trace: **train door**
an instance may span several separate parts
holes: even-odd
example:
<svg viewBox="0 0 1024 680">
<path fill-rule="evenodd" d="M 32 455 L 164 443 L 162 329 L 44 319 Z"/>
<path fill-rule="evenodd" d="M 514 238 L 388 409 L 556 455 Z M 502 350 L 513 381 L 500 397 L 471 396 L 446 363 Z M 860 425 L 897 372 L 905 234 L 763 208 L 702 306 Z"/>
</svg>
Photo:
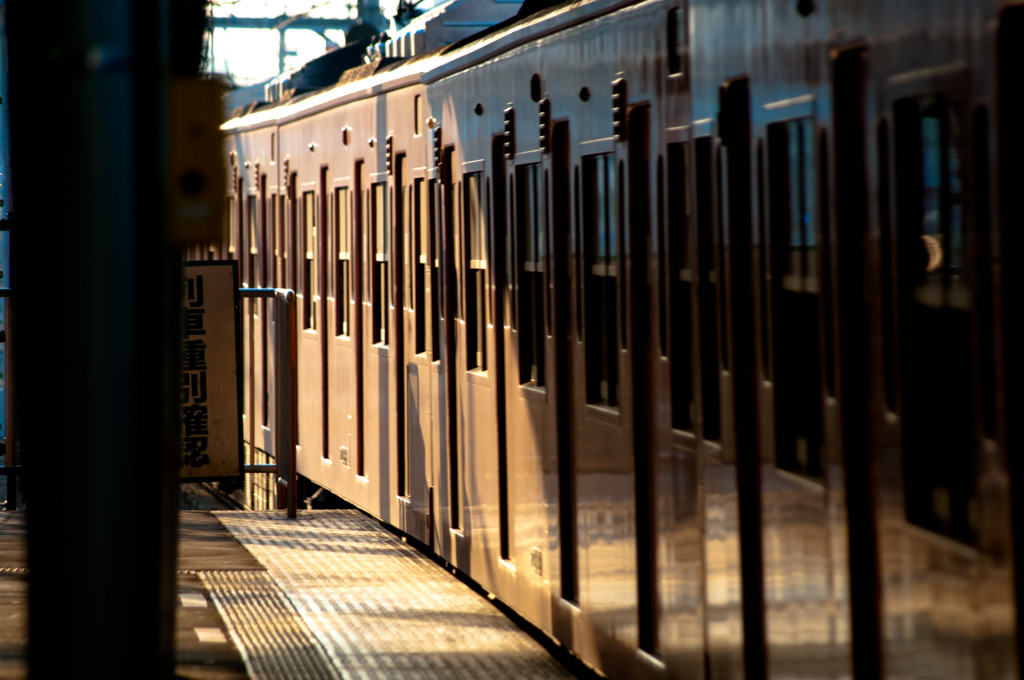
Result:
<svg viewBox="0 0 1024 680">
<path fill-rule="evenodd" d="M 257 409 L 258 427 L 257 446 L 266 451 L 271 450 L 270 391 L 270 315 L 271 303 L 265 298 L 260 298 L 257 309 L 260 319 L 256 331 L 259 350 L 258 377 L 258 405 Z M 268 178 L 265 173 L 260 176 L 258 203 L 259 221 L 257 268 L 257 286 L 267 288 L 274 288 L 271 274 L 273 250 L 273 209 L 268 209 L 271 199 L 268 194 Z"/>
<path fill-rule="evenodd" d="M 258 306 L 259 302 L 257 298 L 248 298 L 241 302 L 243 351 L 243 383 L 244 397 L 243 414 L 246 460 L 251 462 L 257 459 L 257 407 L 256 388 L 258 377 L 257 364 L 256 328 L 259 322 Z M 244 188 L 245 197 L 240 248 L 236 251 L 239 264 L 240 286 L 246 288 L 257 287 L 255 265 L 257 249 L 256 233 L 258 228 L 257 224 L 258 187 L 255 183 Z M 245 172 L 246 183 L 252 178 L 252 173 Z"/>
<path fill-rule="evenodd" d="M 440 530 L 442 554 L 451 561 L 457 561 L 458 529 L 462 528 L 462 487 L 460 474 L 458 389 L 456 380 L 457 360 L 456 318 L 458 299 L 455 241 L 455 228 L 454 146 L 441 148 L 438 190 L 440 264 L 439 278 L 441 289 L 440 297 L 441 327 L 440 339 L 441 353 L 441 396 L 444 400 L 441 456 L 439 460 L 444 481 L 442 487 L 444 495 L 437 501 L 447 509 L 447 515 L 438 525 L 448 531 Z"/>
<path fill-rule="evenodd" d="M 388 173 L 370 173 L 368 185 L 363 189 L 364 217 L 362 237 L 366 270 L 364 275 L 366 299 L 362 314 L 364 321 L 363 341 L 365 350 L 362 356 L 363 371 L 361 385 L 364 398 L 362 417 L 362 453 L 357 462 L 356 475 L 368 485 L 356 495 L 372 513 L 384 513 L 389 506 L 391 448 L 389 422 L 393 405 L 389 371 L 393 341 L 392 276 L 391 205 L 389 199 Z"/>
<path fill-rule="evenodd" d="M 391 350 L 391 375 L 388 381 L 394 386 L 388 391 L 394 395 L 389 418 L 389 449 L 393 452 L 394 482 L 381 480 L 382 487 L 388 490 L 388 496 L 396 501 L 399 514 L 404 512 L 405 500 L 408 496 L 409 480 L 408 472 L 409 464 L 406 439 L 407 399 L 405 373 L 406 367 L 405 288 L 406 241 L 408 204 L 406 200 L 405 154 L 392 151 L 393 137 L 389 136 L 387 142 L 388 163 L 392 185 L 392 204 L 390 269 L 391 273 L 391 303 L 390 308 L 392 335 L 390 340 Z M 382 501 L 382 513 L 390 511 L 389 505 Z M 400 515 L 391 519 L 392 523 L 399 524 Z"/>
<path fill-rule="evenodd" d="M 329 421 L 329 363 L 328 340 L 329 336 L 328 317 L 329 278 L 328 267 L 328 257 L 330 237 L 328 225 L 328 206 L 329 202 L 328 169 L 325 165 L 319 169 L 317 193 L 316 220 L 318 232 L 314 245 L 314 257 L 317 261 L 316 270 L 316 308 L 319 346 L 320 388 L 320 451 L 322 460 L 330 460 L 329 437 L 328 427 Z"/>
<path fill-rule="evenodd" d="M 331 462 L 334 483 L 340 490 L 352 482 L 350 472 L 355 464 L 359 421 L 357 417 L 357 399 L 358 387 L 355 381 L 357 373 L 357 317 L 360 309 L 359 300 L 358 256 L 359 246 L 354 215 L 356 199 L 351 177 L 332 178 L 327 190 L 332 194 L 330 202 L 330 215 L 331 235 L 326 263 L 331 270 L 331 285 L 328 303 L 330 307 L 328 319 L 327 378 L 328 404 L 328 458 Z"/>
<path fill-rule="evenodd" d="M 428 322 L 427 331 L 429 364 L 428 377 L 429 402 L 431 406 L 429 437 L 427 445 L 428 457 L 426 468 L 429 544 L 433 550 L 440 552 L 447 542 L 442 542 L 446 525 L 442 511 L 443 467 L 441 462 L 447 454 L 446 422 L 447 416 L 447 401 L 444 395 L 445 384 L 442 370 L 444 353 L 442 338 L 445 315 L 444 308 L 443 256 L 442 165 L 442 127 L 435 127 L 433 131 L 433 166 L 430 176 L 426 181 L 427 209 L 429 213 L 427 287 Z"/>
<path fill-rule="evenodd" d="M 649 562 L 638 569 L 638 560 L 646 557 L 648 546 L 637 539 L 647 526 L 646 506 L 637 502 L 637 469 L 648 463 L 640 430 L 646 394 L 636 394 L 635 371 L 645 375 L 645 333 L 636 329 L 648 319 L 646 284 L 637 277 L 646 276 L 647 188 L 646 149 L 648 109 L 643 105 L 627 109 L 627 80 L 620 78 L 612 83 L 614 137 L 609 144 L 589 143 L 581 160 L 581 187 L 579 193 L 581 216 L 583 342 L 574 354 L 581 378 L 576 401 L 582 405 L 574 427 L 581 455 L 576 458 L 575 493 L 579 513 L 577 519 L 578 596 L 581 613 L 593 623 L 593 639 L 580 640 L 583 654 L 599 652 L 585 647 L 589 643 L 599 646 L 612 640 L 648 648 L 649 598 L 641 593 L 641 582 L 650 579 Z M 601 564 L 601 569 L 583 566 Z M 638 597 L 644 600 L 638 611 Z"/>
<path fill-rule="evenodd" d="M 653 595 L 658 618 L 654 633 L 655 653 L 684 677 L 704 675 L 702 619 L 703 542 L 701 538 L 701 522 L 696 427 L 697 414 L 694 329 L 694 296 L 697 280 L 693 259 L 696 225 L 694 192 L 688 184 L 688 170 L 692 170 L 690 127 L 666 131 L 667 145 L 656 161 L 656 231 L 653 235 L 652 263 L 657 269 L 657 288 L 650 293 L 656 306 L 649 364 L 651 400 L 669 406 L 652 412 L 651 442 L 652 460 L 650 493 L 655 497 L 651 526 L 657 582 Z"/>
<path fill-rule="evenodd" d="M 318 465 L 326 450 L 323 435 L 323 364 L 321 335 L 323 331 L 320 293 L 321 287 L 321 212 L 318 192 L 322 191 L 318 178 L 302 182 L 296 187 L 297 215 L 294 258 L 295 276 L 298 285 L 296 298 L 297 312 L 298 412 L 298 473 L 319 476 L 309 466 Z"/>
<path fill-rule="evenodd" d="M 403 529 L 425 542 L 429 542 L 429 530 L 427 522 L 429 512 L 430 454 L 432 450 L 432 416 L 434 408 L 431 386 L 430 346 L 429 342 L 431 322 L 430 311 L 430 244 L 433 225 L 430 194 L 430 180 L 422 176 L 414 177 L 408 189 L 409 218 L 408 251 L 409 263 L 407 313 L 405 352 L 406 358 L 403 369 L 406 399 L 406 458 L 408 462 L 404 492 L 412 504 Z"/>
<path fill-rule="evenodd" d="M 509 498 L 509 461 L 508 452 L 506 351 L 507 333 L 506 326 L 509 322 L 509 304 L 507 268 L 508 201 L 506 163 L 504 156 L 504 135 L 492 138 L 491 155 L 492 164 L 491 181 L 492 192 L 490 244 L 491 276 L 491 302 L 494 318 L 494 356 L 492 360 L 495 394 L 495 420 L 497 428 L 497 485 L 499 536 L 499 553 L 503 564 L 508 564 L 511 557 Z"/>
<path fill-rule="evenodd" d="M 829 223 L 827 130 L 819 125 L 814 100 L 804 96 L 801 101 L 769 104 L 765 107 L 766 136 L 755 148 L 759 195 L 758 245 L 754 251 L 755 293 L 758 309 L 758 384 L 760 495 L 765 632 L 769 644 L 766 669 L 768 677 L 815 678 L 831 673 L 849 655 L 837 633 L 846 622 L 845 518 L 841 449 L 836 428 L 832 277 L 832 234 Z"/>
<path fill-rule="evenodd" d="M 484 160 L 463 162 L 461 180 L 457 186 L 458 191 L 456 280 L 461 284 L 461 315 L 456 346 L 459 438 L 463 501 L 464 505 L 461 529 L 472 527 L 480 529 L 495 526 L 493 487 L 489 488 L 476 482 L 496 478 L 498 429 L 496 420 L 491 416 L 495 411 L 495 391 L 492 370 L 495 352 L 493 310 L 489 293 L 490 246 L 489 241 L 488 180 Z M 497 533 L 480 531 L 469 541 L 470 559 L 489 560 L 500 551 L 500 538 Z M 493 590 L 494 581 L 490 577 L 482 579 L 483 586 Z"/>
<path fill-rule="evenodd" d="M 967 678 L 1004 677 L 1012 661 L 1012 623 L 999 605 L 1012 599 L 1012 562 L 1008 553 L 1010 500 L 1004 454 L 996 433 L 994 353 L 992 245 L 988 184 L 988 108 L 973 101 L 966 71 L 952 67 L 940 75 L 912 73 L 887 82 L 885 121 L 879 132 L 879 302 L 875 317 L 882 331 L 881 355 L 873 357 L 882 391 L 874 428 L 878 486 L 877 513 L 882 604 L 881 621 L 883 672 L 891 675 Z"/>
</svg>

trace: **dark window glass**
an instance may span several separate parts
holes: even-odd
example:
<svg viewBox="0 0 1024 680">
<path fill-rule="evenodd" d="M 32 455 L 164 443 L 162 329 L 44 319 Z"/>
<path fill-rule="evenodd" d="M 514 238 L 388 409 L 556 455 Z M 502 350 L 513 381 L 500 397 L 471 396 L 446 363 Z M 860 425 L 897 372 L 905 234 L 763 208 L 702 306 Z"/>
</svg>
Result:
<svg viewBox="0 0 1024 680">
<path fill-rule="evenodd" d="M 695 167 L 698 282 L 698 309 L 700 352 L 702 414 L 703 423 L 702 435 L 705 439 L 714 440 L 720 437 L 719 364 L 718 360 L 719 332 L 717 311 L 720 270 L 716 256 L 713 169 L 713 144 L 710 137 L 703 137 L 695 140 Z"/>
<path fill-rule="evenodd" d="M 894 107 L 897 296 L 898 403 L 902 424 L 906 513 L 909 521 L 968 543 L 975 541 L 975 412 L 972 355 L 971 303 L 968 286 L 964 156 L 968 136 L 960 108 L 943 96 L 899 100 Z"/>
<path fill-rule="evenodd" d="M 544 227 L 546 212 L 542 187 L 540 164 L 521 165 L 516 168 L 516 288 L 520 373 L 520 383 L 534 383 L 540 387 L 544 384 L 545 253 L 544 244 Z"/>
<path fill-rule="evenodd" d="M 465 176 L 463 191 L 464 204 L 463 208 L 464 246 L 466 273 L 466 343 L 467 369 L 486 370 L 486 330 L 489 313 L 486 291 L 486 275 L 487 265 L 486 230 L 481 198 L 481 173 L 472 173 Z"/>
<path fill-rule="evenodd" d="M 426 352 L 426 320 L 427 310 L 425 302 L 427 271 L 429 267 L 428 253 L 430 220 L 429 201 L 427 194 L 428 184 L 424 179 L 415 179 L 414 183 L 413 236 L 413 266 L 414 270 L 413 283 L 414 288 L 412 297 L 415 322 L 414 337 L 414 351 L 418 354 Z"/>
<path fill-rule="evenodd" d="M 303 192 L 302 203 L 302 230 L 301 241 L 303 245 L 304 255 L 302 259 L 302 275 L 301 279 L 303 299 L 303 329 L 315 330 L 317 317 L 316 310 L 319 299 L 317 287 L 318 283 L 317 261 L 316 255 L 317 245 L 316 205 L 314 191 Z"/>
<path fill-rule="evenodd" d="M 429 260 L 432 264 L 430 281 L 431 301 L 430 328 L 432 361 L 441 361 L 440 332 L 443 317 L 442 299 L 443 285 L 441 273 L 441 255 L 438 249 L 441 242 L 440 230 L 442 223 L 440 212 L 441 207 L 438 192 L 442 189 L 439 180 L 431 180 L 428 195 L 429 203 L 428 210 L 430 222 L 428 226 L 429 244 Z"/>
<path fill-rule="evenodd" d="M 345 187 L 335 188 L 334 208 L 335 212 L 335 243 L 337 254 L 335 277 L 335 303 L 336 307 L 335 326 L 335 336 L 350 336 L 352 332 L 351 316 L 352 294 L 351 280 L 352 266 L 350 209 L 349 204 L 349 189 Z"/>
<path fill-rule="evenodd" d="M 257 197 L 255 195 L 246 197 L 246 223 L 247 253 L 243 284 L 255 287 L 259 287 L 259 282 L 256 265 L 256 259 L 258 252 L 258 246 L 256 238 L 257 232 Z"/>
<path fill-rule="evenodd" d="M 681 143 L 669 145 L 667 161 L 667 252 L 660 260 L 668 263 L 663 281 L 667 279 L 667 304 L 663 313 L 668 321 L 670 367 L 671 371 L 672 422 L 674 429 L 688 429 L 692 427 L 694 402 L 692 367 L 693 360 L 692 327 L 692 274 L 689 258 L 690 217 L 688 213 L 686 180 L 687 146 Z"/>
<path fill-rule="evenodd" d="M 618 209 L 616 167 L 612 153 L 584 157 L 583 174 L 584 286 L 584 341 L 586 345 L 587 382 L 587 402 L 614 406 L 618 404 L 618 318 L 621 314 L 617 292 L 619 273 L 618 232 Z"/>
<path fill-rule="evenodd" d="M 388 223 L 388 207 L 386 182 L 372 185 L 371 194 L 371 222 L 373 226 L 372 239 L 373 237 L 371 272 L 372 280 L 371 285 L 372 331 L 374 343 L 388 344 L 388 327 L 390 303 Z"/>
<path fill-rule="evenodd" d="M 774 124 L 768 127 L 768 174 L 770 263 L 762 286 L 770 289 L 772 378 L 774 382 L 776 451 L 776 463 L 781 468 L 815 477 L 821 476 L 822 410 L 819 328 L 819 286 L 820 254 L 815 202 L 814 120 L 806 118 Z"/>
</svg>

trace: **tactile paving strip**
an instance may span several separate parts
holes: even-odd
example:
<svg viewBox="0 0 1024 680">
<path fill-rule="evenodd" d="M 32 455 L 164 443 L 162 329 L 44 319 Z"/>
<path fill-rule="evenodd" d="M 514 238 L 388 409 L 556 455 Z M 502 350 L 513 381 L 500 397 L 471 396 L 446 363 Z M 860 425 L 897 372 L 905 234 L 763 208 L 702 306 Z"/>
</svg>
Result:
<svg viewBox="0 0 1024 680">
<path fill-rule="evenodd" d="M 221 614 L 253 680 L 268 680 L 287 679 L 318 680 L 338 677 L 320 645 L 289 601 L 264 571 L 205 571 L 198 574 Z"/>
<path fill-rule="evenodd" d="M 253 512 L 217 512 L 218 518 L 263 564 L 315 636 L 335 666 L 338 677 L 372 680 L 419 678 L 446 680 L 492 678 L 522 678 L 532 680 L 573 677 L 537 643 L 485 600 L 433 562 L 356 510 L 303 511 L 297 519 L 289 520 L 279 513 Z"/>
</svg>

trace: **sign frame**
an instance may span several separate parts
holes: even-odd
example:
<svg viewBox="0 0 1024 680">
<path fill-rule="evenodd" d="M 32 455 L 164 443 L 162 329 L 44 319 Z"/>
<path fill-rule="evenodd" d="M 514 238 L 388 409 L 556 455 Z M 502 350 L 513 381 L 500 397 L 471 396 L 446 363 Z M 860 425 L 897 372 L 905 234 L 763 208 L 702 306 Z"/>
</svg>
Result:
<svg viewBox="0 0 1024 680">
<path fill-rule="evenodd" d="M 184 464 L 184 458 L 179 458 L 179 483 L 208 482 L 235 482 L 241 486 L 244 480 L 243 392 L 241 310 L 239 284 L 239 265 L 237 260 L 204 260 L 200 261 L 184 261 L 182 269 L 182 317 L 181 340 L 183 346 L 188 337 L 185 316 L 188 293 L 186 289 L 189 269 L 211 267 L 230 268 L 232 317 L 233 326 L 234 382 L 235 407 L 233 411 L 236 420 L 237 454 L 237 467 L 227 474 L 207 475 L 198 474 L 194 475 L 187 474 L 192 468 Z M 181 437 L 184 436 L 183 413 L 178 413 L 182 423 Z M 179 363 L 179 374 L 184 377 L 184 366 Z M 226 461 L 227 455 L 221 459 Z M 183 454 L 183 448 L 178 448 Z"/>
</svg>

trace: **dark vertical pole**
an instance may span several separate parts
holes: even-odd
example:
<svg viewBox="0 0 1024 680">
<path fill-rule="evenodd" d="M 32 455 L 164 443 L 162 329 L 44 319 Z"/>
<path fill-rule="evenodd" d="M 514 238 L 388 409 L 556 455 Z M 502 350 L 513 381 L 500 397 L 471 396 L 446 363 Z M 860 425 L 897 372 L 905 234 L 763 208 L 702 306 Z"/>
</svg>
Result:
<svg viewBox="0 0 1024 680">
<path fill-rule="evenodd" d="M 1001 260 L 1006 264 L 997 270 L 997 276 L 1001 276 L 1002 325 L 1004 353 L 1006 443 L 1011 482 L 1018 485 L 1018 490 L 1012 496 L 1013 516 L 1013 542 L 1015 547 L 1017 648 L 1024 646 L 1024 568 L 1024 520 L 1019 519 L 1024 511 L 1024 493 L 1019 492 L 1019 485 L 1024 476 L 1024 431 L 1017 416 L 1024 407 L 1024 391 L 1020 381 L 1024 368 L 1024 362 L 1018 350 L 1024 340 L 1024 335 L 1014 321 L 1017 305 L 1013 303 L 1024 288 L 1021 268 L 1010 264 L 1015 254 L 1022 252 L 1024 241 L 1020 226 L 1024 217 L 1024 208 L 1018 196 L 1020 186 L 1024 179 L 1024 166 L 1020 161 L 1024 148 L 1024 130 L 1019 123 L 1020 112 L 1024 107 L 1024 96 L 1014 76 L 1024 55 L 1024 7 L 1009 7 L 1001 13 L 998 37 L 998 108 L 997 119 L 999 194 L 999 231 Z"/>
<path fill-rule="evenodd" d="M 7 40 L 6 1 L 0 0 L 0 265 L 6 268 L 0 271 L 0 288 L 10 288 L 9 268 L 3 260 L 3 255 L 9 243 L 7 231 L 10 226 L 8 219 L 12 207 L 7 189 L 10 177 L 10 152 L 9 107 L 10 101 L 7 84 L 8 59 Z M 12 408 L 13 402 L 12 358 L 9 341 L 3 340 L 4 357 L 3 364 L 4 426 L 0 436 L 5 443 L 4 454 L 4 465 L 12 467 L 18 464 L 15 431 Z M 13 472 L 6 477 L 6 510 L 12 510 L 17 508 L 17 477 Z M 0 306 L 5 334 L 9 336 L 11 329 L 11 298 L 0 298 Z"/>
<path fill-rule="evenodd" d="M 865 108 L 865 51 L 859 47 L 837 54 L 833 66 L 835 145 L 835 205 L 838 270 L 836 277 L 839 327 L 839 379 L 847 508 L 849 523 L 849 555 L 853 667 L 854 677 L 882 677 L 879 628 L 880 614 L 880 588 L 878 570 L 875 501 L 873 494 L 871 454 L 867 433 L 869 395 L 868 324 L 864 277 L 868 214 Z M 835 322 L 827 317 L 827 325 Z"/>
<path fill-rule="evenodd" d="M 460 503 L 461 498 L 459 469 L 457 392 L 456 375 L 456 321 L 458 298 L 458 283 L 455 265 L 455 244 L 454 231 L 455 227 L 454 172 L 454 147 L 446 147 L 443 152 L 443 160 L 441 170 L 441 183 L 443 218 L 442 229 L 444 247 L 442 253 L 444 303 L 445 354 L 444 358 L 446 405 L 446 432 L 449 457 L 450 508 L 451 528 L 461 528 Z"/>
<path fill-rule="evenodd" d="M 553 317 L 556 378 L 556 410 L 558 425 L 559 523 L 559 540 L 561 567 L 561 596 L 566 600 L 578 602 L 576 552 L 577 534 L 574 427 L 572 408 L 573 392 L 573 359 L 572 346 L 575 341 L 571 336 L 570 326 L 572 281 L 570 271 L 570 243 L 572 224 L 571 208 L 572 194 L 570 175 L 570 147 L 569 124 L 566 120 L 553 123 L 552 134 L 553 255 L 555 288 Z"/>
<path fill-rule="evenodd" d="M 164 216 L 164 101 L 167 78 L 166 4 L 105 0 L 62 0 L 51 3 L 18 3 L 10 7 L 12 165 L 19 168 L 13 190 L 25 207 L 14 235 L 15 271 L 24 292 L 19 302 L 23 332 L 16 337 L 19 420 L 27 470 L 30 579 L 30 670 L 32 678 L 171 678 L 173 674 L 173 614 L 177 505 L 176 415 L 173 401 L 178 342 L 176 305 L 181 283 Z"/>
<path fill-rule="evenodd" d="M 489 259 L 493 295 L 495 354 L 492 364 L 495 377 L 495 399 L 498 442 L 498 485 L 500 540 L 500 554 L 503 559 L 509 559 L 510 553 L 508 481 L 508 462 L 506 408 L 505 355 L 505 297 L 507 293 L 506 268 L 505 262 L 507 237 L 506 178 L 503 135 L 492 137 L 491 156 L 492 160 L 493 214 L 490 240 L 491 252 Z"/>
<path fill-rule="evenodd" d="M 628 121 L 629 222 L 628 226 L 629 252 L 629 328 L 632 350 L 632 371 L 634 474 L 636 513 L 637 584 L 639 645 L 644 651 L 655 652 L 657 647 L 656 608 L 656 568 L 652 535 L 652 523 L 655 517 L 655 494 L 650 491 L 655 488 L 652 472 L 651 450 L 649 432 L 652 426 L 652 414 L 649 405 L 649 327 L 651 315 L 648 269 L 650 226 L 649 151 L 649 110 L 646 105 L 630 108 Z"/>
<path fill-rule="evenodd" d="M 753 213 L 751 197 L 751 130 L 749 81 L 744 77 L 727 83 L 721 90 L 721 136 L 727 159 L 726 181 L 728 192 L 728 222 L 724 225 L 727 289 L 728 308 L 723 318 L 728 320 L 727 334 L 732 352 L 731 368 L 734 381 L 734 429 L 741 546 L 742 593 L 744 617 L 745 673 L 748 680 L 766 677 L 766 661 L 761 526 L 760 465 L 756 424 L 756 392 L 753 359 L 755 355 L 754 311 L 751 276 L 751 246 Z"/>
</svg>

